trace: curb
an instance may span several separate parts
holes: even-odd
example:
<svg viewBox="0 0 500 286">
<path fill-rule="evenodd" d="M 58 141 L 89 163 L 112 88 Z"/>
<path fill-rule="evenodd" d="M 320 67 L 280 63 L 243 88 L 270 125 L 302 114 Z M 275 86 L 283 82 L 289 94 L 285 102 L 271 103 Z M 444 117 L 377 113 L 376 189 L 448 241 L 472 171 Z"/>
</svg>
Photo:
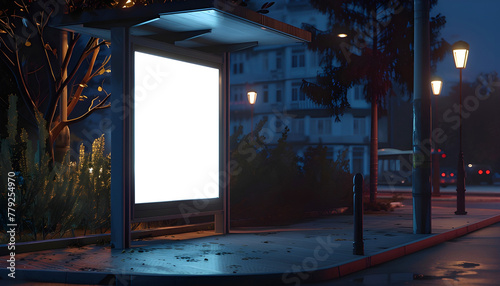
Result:
<svg viewBox="0 0 500 286">
<path fill-rule="evenodd" d="M 175 285 L 255 285 L 269 285 L 290 284 L 300 285 L 300 282 L 315 282 L 334 279 L 348 275 L 416 252 L 459 237 L 496 223 L 500 222 L 500 214 L 484 220 L 438 234 L 433 235 L 399 246 L 382 251 L 370 256 L 367 256 L 330 267 L 315 270 L 305 273 L 292 273 L 244 274 L 234 274 L 224 273 L 212 275 L 201 275 L 197 276 L 183 275 L 120 274 L 97 272 L 54 271 L 48 270 L 29 270 L 17 269 L 16 274 L 16 280 L 39 282 L 84 284 L 103 285 L 140 285 L 155 284 L 161 281 L 162 284 Z M 7 280 L 8 269 L 0 269 L 0 284 L 6 285 Z M 285 280 L 285 274 L 289 274 Z"/>
<path fill-rule="evenodd" d="M 16 254 L 30 252 L 64 248 L 75 245 L 82 245 L 97 244 L 110 241 L 110 233 L 102 234 L 82 236 L 69 238 L 54 239 L 41 241 L 25 242 L 16 242 Z M 201 223 L 199 224 L 187 225 L 161 228 L 152 230 L 142 230 L 132 231 L 131 235 L 133 239 L 145 238 L 155 236 L 161 236 L 201 230 L 214 229 L 214 223 Z M 8 244 L 0 244 L 0 256 L 9 255 Z"/>
<path fill-rule="evenodd" d="M 490 218 L 439 234 L 434 235 L 396 247 L 388 249 L 370 256 L 365 257 L 325 269 L 316 270 L 313 274 L 313 281 L 327 280 L 337 278 L 381 264 L 416 252 L 436 245 L 462 236 L 493 224 L 500 222 L 500 215 L 497 215 Z"/>
</svg>

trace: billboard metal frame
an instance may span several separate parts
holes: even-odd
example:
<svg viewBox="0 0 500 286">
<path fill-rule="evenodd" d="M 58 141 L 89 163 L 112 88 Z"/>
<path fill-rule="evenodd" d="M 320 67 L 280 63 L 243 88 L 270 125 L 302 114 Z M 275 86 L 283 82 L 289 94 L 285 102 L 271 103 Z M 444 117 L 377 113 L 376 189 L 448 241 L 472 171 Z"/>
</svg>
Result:
<svg viewBox="0 0 500 286">
<path fill-rule="evenodd" d="M 181 61 L 213 67 L 219 69 L 219 155 L 219 170 L 218 183 L 219 189 L 218 198 L 186 200 L 166 202 L 157 202 L 136 204 L 134 199 L 135 197 L 135 190 L 133 186 L 131 201 L 132 207 L 131 214 L 132 222 L 137 222 L 177 218 L 184 218 L 187 223 L 188 218 L 194 216 L 212 215 L 216 214 L 220 215 L 224 214 L 224 208 L 223 204 L 228 183 L 227 157 L 225 149 L 227 138 L 224 134 L 226 134 L 229 127 L 228 120 L 229 113 L 226 107 L 226 102 L 228 101 L 226 89 L 223 88 L 228 77 L 228 72 L 224 67 L 224 57 L 192 50 L 181 48 L 168 44 L 152 40 L 148 40 L 132 38 L 132 48 L 133 52 L 142 52 L 154 55 Z M 135 165 L 132 161 L 132 173 L 135 173 Z M 132 111 L 132 122 L 134 119 L 135 113 Z"/>
</svg>

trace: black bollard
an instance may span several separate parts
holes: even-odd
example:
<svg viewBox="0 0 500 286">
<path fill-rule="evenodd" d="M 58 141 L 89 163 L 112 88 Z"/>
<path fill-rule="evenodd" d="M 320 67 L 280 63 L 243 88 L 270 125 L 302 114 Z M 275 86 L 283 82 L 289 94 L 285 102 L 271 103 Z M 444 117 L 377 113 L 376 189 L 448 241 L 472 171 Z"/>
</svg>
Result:
<svg viewBox="0 0 500 286">
<path fill-rule="evenodd" d="M 354 233 L 353 252 L 354 255 L 364 255 L 363 230 L 363 177 L 359 172 L 354 176 L 353 181 L 354 185 L 353 190 L 354 194 L 353 201 Z"/>
</svg>

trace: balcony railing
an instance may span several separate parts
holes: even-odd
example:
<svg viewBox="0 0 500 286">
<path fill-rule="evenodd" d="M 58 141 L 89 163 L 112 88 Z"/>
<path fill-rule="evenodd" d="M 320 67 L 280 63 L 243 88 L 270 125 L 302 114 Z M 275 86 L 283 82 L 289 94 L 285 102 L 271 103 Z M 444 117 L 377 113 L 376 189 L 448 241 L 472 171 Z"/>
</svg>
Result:
<svg viewBox="0 0 500 286">
<path fill-rule="evenodd" d="M 292 101 L 290 105 L 290 109 L 293 110 L 298 110 L 317 109 L 325 109 L 325 107 L 317 104 L 313 102 L 310 99 L 306 99 L 302 101 Z"/>
<path fill-rule="evenodd" d="M 255 113 L 263 113 L 272 112 L 276 110 L 284 110 L 282 109 L 291 110 L 310 110 L 312 109 L 317 110 L 322 109 L 326 109 L 326 107 L 317 104 L 308 99 L 300 101 L 293 101 L 289 103 L 264 103 L 260 102 L 256 103 L 255 108 Z M 235 110 L 243 110 L 247 109 L 250 110 L 250 106 L 248 102 L 244 101 L 237 102 L 231 101 L 230 109 Z"/>
</svg>

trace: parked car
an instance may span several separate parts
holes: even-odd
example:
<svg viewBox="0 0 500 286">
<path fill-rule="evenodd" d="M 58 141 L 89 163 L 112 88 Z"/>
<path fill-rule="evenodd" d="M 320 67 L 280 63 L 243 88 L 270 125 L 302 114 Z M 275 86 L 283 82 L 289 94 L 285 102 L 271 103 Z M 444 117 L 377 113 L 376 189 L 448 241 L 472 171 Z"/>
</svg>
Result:
<svg viewBox="0 0 500 286">
<path fill-rule="evenodd" d="M 477 164 L 472 164 L 470 163 L 466 165 L 466 180 L 467 184 L 480 184 L 482 183 L 493 184 L 493 173 L 492 169 L 489 165 Z"/>
<path fill-rule="evenodd" d="M 445 167 L 441 167 L 440 170 L 440 185 L 443 187 L 445 187 L 449 185 L 453 185 L 456 184 L 456 169 Z"/>
</svg>

